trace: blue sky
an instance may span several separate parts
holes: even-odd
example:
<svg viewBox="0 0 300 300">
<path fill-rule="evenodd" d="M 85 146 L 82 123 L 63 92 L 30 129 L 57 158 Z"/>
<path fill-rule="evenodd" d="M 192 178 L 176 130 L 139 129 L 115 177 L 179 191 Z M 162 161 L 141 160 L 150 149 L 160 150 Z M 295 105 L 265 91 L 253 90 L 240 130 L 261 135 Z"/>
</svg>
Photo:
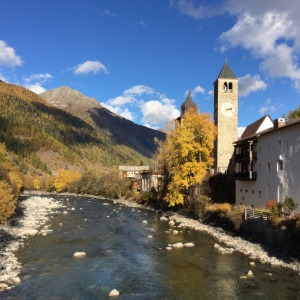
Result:
<svg viewBox="0 0 300 300">
<path fill-rule="evenodd" d="M 226 59 L 239 80 L 239 127 L 244 127 L 268 113 L 274 119 L 299 106 L 300 86 L 300 69 L 299 65 L 300 51 L 300 9 L 299 0 L 209 0 L 205 1 L 177 0 L 91 0 L 87 1 L 81 0 L 0 0 L 0 79 L 10 83 L 22 85 L 37 93 L 66 85 L 96 100 L 111 110 L 137 123 L 154 128 L 161 128 L 164 122 L 177 117 L 180 112 L 180 105 L 185 101 L 187 90 L 191 90 L 193 99 L 198 105 L 201 112 L 213 113 L 213 83 L 217 77 Z"/>
</svg>

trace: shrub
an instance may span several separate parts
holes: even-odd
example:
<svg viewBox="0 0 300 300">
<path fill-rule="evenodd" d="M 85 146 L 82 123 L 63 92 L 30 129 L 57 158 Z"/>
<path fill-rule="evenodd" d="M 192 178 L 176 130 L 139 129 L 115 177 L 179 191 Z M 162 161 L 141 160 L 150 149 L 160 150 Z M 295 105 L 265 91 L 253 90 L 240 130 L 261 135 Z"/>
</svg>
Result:
<svg viewBox="0 0 300 300">
<path fill-rule="evenodd" d="M 269 211 L 273 219 L 274 218 L 278 218 L 281 214 L 281 212 L 282 204 L 280 203 L 275 199 L 270 199 L 270 200 L 266 202 L 265 206 Z"/>
<path fill-rule="evenodd" d="M 218 212 L 223 213 L 229 212 L 231 211 L 231 207 L 229 203 L 216 203 L 214 204 L 213 204 L 207 207 L 207 211 L 212 212 L 220 211 Z"/>
<path fill-rule="evenodd" d="M 243 210 L 240 210 L 232 211 L 231 206 L 229 203 L 225 203 L 219 204 L 220 203 L 216 203 L 208 206 L 206 210 L 207 212 L 205 216 L 206 216 L 206 221 L 215 223 L 220 226 L 226 226 L 227 229 L 231 229 L 235 231 L 239 230 L 241 224 L 243 219 Z"/>
<path fill-rule="evenodd" d="M 297 202 L 296 201 L 293 197 L 286 196 L 282 204 L 284 209 L 288 211 L 289 214 L 293 213 L 291 212 L 298 208 L 299 203 Z"/>
<path fill-rule="evenodd" d="M 133 197 L 133 201 L 139 204 L 143 203 L 142 202 L 142 194 L 138 193 L 139 194 L 135 194 Z"/>
<path fill-rule="evenodd" d="M 0 222 L 5 224 L 10 216 L 14 213 L 16 206 L 16 199 L 13 193 L 13 189 L 11 187 L 7 182 L 1 181 L 0 182 Z"/>
<path fill-rule="evenodd" d="M 270 210 L 273 206 L 277 206 L 278 205 L 278 201 L 275 199 L 270 199 L 270 200 L 266 202 L 265 207 Z"/>
<path fill-rule="evenodd" d="M 132 197 L 132 193 L 129 189 L 128 191 L 126 191 L 124 196 L 126 200 L 127 199 L 128 199 Z"/>
<path fill-rule="evenodd" d="M 197 198 L 196 205 L 196 209 L 195 207 L 196 213 L 200 216 L 198 217 L 202 217 L 205 212 L 207 207 L 211 204 L 211 198 L 207 196 L 203 195 L 201 195 Z"/>
</svg>

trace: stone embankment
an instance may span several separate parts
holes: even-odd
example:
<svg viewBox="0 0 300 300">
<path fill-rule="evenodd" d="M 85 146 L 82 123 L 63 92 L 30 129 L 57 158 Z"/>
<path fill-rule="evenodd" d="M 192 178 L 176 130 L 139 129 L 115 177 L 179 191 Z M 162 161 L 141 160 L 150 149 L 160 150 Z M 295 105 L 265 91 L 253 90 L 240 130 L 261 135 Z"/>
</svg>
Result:
<svg viewBox="0 0 300 300">
<path fill-rule="evenodd" d="M 10 226 L 2 225 L 0 228 L 0 291 L 5 289 L 10 290 L 13 286 L 22 282 L 18 276 L 21 270 L 22 266 L 13 252 L 24 246 L 25 239 L 30 235 L 41 234 L 45 235 L 52 230 L 45 226 L 45 222 L 50 218 L 50 214 L 57 213 L 59 212 L 54 210 L 63 206 L 60 202 L 48 197 L 32 196 L 27 199 L 20 201 L 19 205 L 24 215 L 21 216 L 16 226 Z"/>
<path fill-rule="evenodd" d="M 179 229 L 182 228 L 187 228 L 208 233 L 210 235 L 218 240 L 221 245 L 216 243 L 213 247 L 221 254 L 230 254 L 236 251 L 240 252 L 248 256 L 250 261 L 250 265 L 257 261 L 275 266 L 280 266 L 292 269 L 296 271 L 300 272 L 300 263 L 296 261 L 288 263 L 275 257 L 271 257 L 259 244 L 255 244 L 245 240 L 239 237 L 234 237 L 222 229 L 203 224 L 196 220 L 190 219 L 177 214 L 174 214 L 170 217 L 163 216 L 159 219 L 170 222 L 171 220 L 179 225 L 175 226 Z"/>
</svg>

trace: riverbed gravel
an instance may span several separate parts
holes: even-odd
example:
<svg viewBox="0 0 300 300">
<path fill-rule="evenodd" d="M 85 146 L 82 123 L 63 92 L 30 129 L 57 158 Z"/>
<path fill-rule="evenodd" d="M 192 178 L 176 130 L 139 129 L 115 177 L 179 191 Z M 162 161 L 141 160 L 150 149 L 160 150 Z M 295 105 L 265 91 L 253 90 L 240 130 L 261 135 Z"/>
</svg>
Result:
<svg viewBox="0 0 300 300">
<path fill-rule="evenodd" d="M 19 203 L 23 210 L 23 214 L 15 226 L 10 226 L 4 225 L 0 226 L 0 291 L 12 289 L 16 284 L 22 283 L 19 277 L 22 267 L 14 253 L 19 247 L 23 247 L 28 236 L 37 234 L 41 234 L 45 235 L 51 231 L 45 224 L 52 214 L 63 212 L 64 205 L 59 199 L 51 198 L 51 194 L 32 194 L 30 197 L 27 192 L 27 198 Z M 175 213 L 164 215 L 160 210 L 156 212 L 161 214 L 160 219 L 161 222 L 169 222 L 170 227 L 176 227 L 177 230 L 187 229 L 205 232 L 215 238 L 219 242 L 212 245 L 212 250 L 216 251 L 221 255 L 229 255 L 235 251 L 240 252 L 249 257 L 249 262 L 259 261 L 274 266 L 279 266 L 292 269 L 298 272 L 300 271 L 300 263 L 297 261 L 287 262 L 271 256 L 260 245 L 249 242 L 239 237 L 235 237 L 221 228 L 209 226 L 201 223 L 197 220 L 191 219 Z M 155 211 L 154 208 L 148 208 L 128 200 L 116 199 L 118 200 L 111 200 L 120 205 L 135 208 L 141 208 Z M 110 200 L 98 196 L 97 199 L 106 200 Z M 173 249 L 168 245 L 167 250 Z M 77 196 L 72 194 L 67 194 L 71 196 Z"/>
<path fill-rule="evenodd" d="M 45 222 L 49 219 L 51 214 L 58 213 L 57 209 L 63 207 L 61 202 L 49 197 L 43 197 L 35 195 L 19 202 L 19 205 L 23 213 L 19 220 L 15 226 L 10 226 L 4 225 L 0 226 L 0 290 L 9 289 L 22 282 L 19 277 L 22 267 L 14 253 L 19 247 L 23 247 L 28 236 L 37 234 L 41 234 L 45 235 L 52 230 L 44 226 Z"/>
</svg>

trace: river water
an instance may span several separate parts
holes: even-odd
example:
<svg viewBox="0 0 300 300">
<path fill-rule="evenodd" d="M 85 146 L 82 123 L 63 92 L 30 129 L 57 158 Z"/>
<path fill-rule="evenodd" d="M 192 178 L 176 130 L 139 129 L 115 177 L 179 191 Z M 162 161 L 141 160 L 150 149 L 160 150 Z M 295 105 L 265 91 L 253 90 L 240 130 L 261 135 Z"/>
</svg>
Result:
<svg viewBox="0 0 300 300">
<path fill-rule="evenodd" d="M 120 296 L 113 299 L 223 299 L 300 299 L 300 277 L 297 272 L 256 262 L 256 266 L 249 266 L 249 258 L 240 253 L 223 255 L 214 250 L 213 246 L 216 240 L 204 233 L 185 229 L 177 235 L 167 232 L 170 228 L 167 222 L 160 221 L 157 213 L 140 209 L 134 209 L 116 204 L 111 201 L 105 201 L 109 206 L 103 205 L 103 201 L 86 198 L 58 196 L 66 206 L 75 210 L 68 210 L 68 214 L 57 213 L 46 223 L 54 231 L 46 236 L 38 235 L 27 238 L 25 247 L 20 249 L 15 253 L 23 267 L 20 277 L 22 282 L 10 291 L 5 291 L 0 294 L 0 299 L 63 299 L 112 299 L 108 294 L 114 288 L 120 292 Z M 192 242 L 196 245 L 192 248 L 182 248 L 169 251 L 165 249 L 168 244 Z M 74 258 L 73 254 L 78 251 L 86 252 L 86 257 Z M 241 279 L 251 269 L 254 274 L 253 278 Z"/>
</svg>

